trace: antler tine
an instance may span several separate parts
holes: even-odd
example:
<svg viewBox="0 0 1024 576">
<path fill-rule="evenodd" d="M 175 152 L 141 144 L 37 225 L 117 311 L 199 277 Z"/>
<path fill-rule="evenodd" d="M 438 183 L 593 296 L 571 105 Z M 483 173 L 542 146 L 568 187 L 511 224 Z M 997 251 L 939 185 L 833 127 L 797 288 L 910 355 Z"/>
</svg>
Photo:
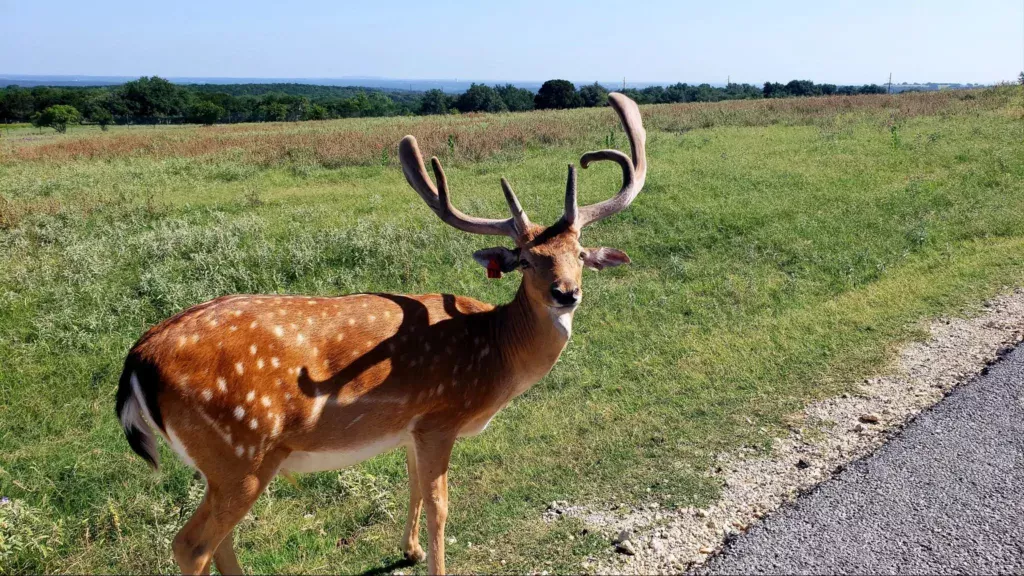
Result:
<svg viewBox="0 0 1024 576">
<path fill-rule="evenodd" d="M 505 198 L 511 212 L 519 233 L 524 233 L 529 227 L 531 223 L 527 215 L 523 209 L 518 199 L 506 178 L 502 177 L 501 184 Z"/>
<path fill-rule="evenodd" d="M 568 225 L 573 226 L 576 222 L 578 217 L 577 194 L 577 173 L 574 165 L 568 164 L 568 171 L 564 209 L 564 213 L 563 217 Z"/>
<path fill-rule="evenodd" d="M 585 153 L 581 158 L 580 164 L 585 170 L 591 162 L 605 160 L 617 162 L 623 169 L 623 184 L 619 192 L 611 198 L 602 202 L 578 208 L 577 227 L 581 228 L 595 221 L 605 218 L 623 210 L 629 206 L 643 187 L 646 177 L 647 167 L 645 146 L 646 135 L 636 103 L 621 93 L 610 93 L 609 101 L 619 117 L 630 144 L 632 158 L 617 150 L 609 149 Z"/>
<path fill-rule="evenodd" d="M 471 233 L 485 235 L 507 235 L 514 239 L 518 238 L 517 226 L 515 218 L 502 219 L 489 219 L 470 216 L 463 213 L 453 207 L 449 197 L 446 177 L 440 162 L 435 156 L 430 159 L 440 191 L 434 186 L 427 174 L 415 136 L 408 135 L 402 139 L 399 145 L 399 157 L 403 172 L 409 184 L 441 220 L 457 229 Z"/>
</svg>

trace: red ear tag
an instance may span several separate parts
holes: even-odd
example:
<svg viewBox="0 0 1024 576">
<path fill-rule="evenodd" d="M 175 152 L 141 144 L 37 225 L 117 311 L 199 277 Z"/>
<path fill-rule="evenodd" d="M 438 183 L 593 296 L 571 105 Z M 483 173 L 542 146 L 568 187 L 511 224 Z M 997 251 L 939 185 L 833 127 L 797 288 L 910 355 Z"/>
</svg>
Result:
<svg viewBox="0 0 1024 576">
<path fill-rule="evenodd" d="M 497 258 L 492 258 L 488 261 L 487 270 L 487 278 L 492 279 L 499 279 L 502 277 L 502 273 L 500 263 Z"/>
</svg>

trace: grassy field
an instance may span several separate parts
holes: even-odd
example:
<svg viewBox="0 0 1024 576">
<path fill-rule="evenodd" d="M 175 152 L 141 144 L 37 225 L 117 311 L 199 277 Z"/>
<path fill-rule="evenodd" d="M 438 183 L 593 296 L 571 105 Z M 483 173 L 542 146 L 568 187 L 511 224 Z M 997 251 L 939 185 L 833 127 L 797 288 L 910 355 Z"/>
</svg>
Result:
<svg viewBox="0 0 1024 576">
<path fill-rule="evenodd" d="M 498 416 L 484 435 L 458 443 L 452 461 L 449 568 L 458 572 L 579 571 L 582 559 L 606 550 L 608 543 L 572 520 L 542 522 L 546 502 L 564 500 L 597 506 L 654 502 L 671 507 L 707 504 L 720 489 L 705 473 L 715 454 L 748 445 L 762 450 L 806 402 L 854 389 L 858 380 L 881 368 L 927 317 L 964 311 L 1024 277 L 1024 94 L 1016 87 L 980 91 L 644 107 L 651 165 L 646 188 L 629 211 L 587 229 L 585 243 L 620 247 L 633 257 L 633 265 L 585 275 L 586 301 L 576 316 L 574 338 L 552 374 Z M 534 221 L 550 222 L 560 214 L 565 166 L 585 150 L 626 143 L 610 109 L 563 112 L 203 127 L 76 128 L 61 136 L 21 128 L 0 138 L 0 497 L 0 572 L 173 572 L 169 541 L 201 498 L 202 485 L 167 449 L 159 476 L 130 452 L 113 414 L 113 396 L 124 353 L 145 328 L 189 305 L 228 293 L 454 292 L 498 303 L 512 297 L 518 278 L 489 282 L 469 254 L 495 241 L 454 231 L 438 221 L 403 180 L 393 152 L 402 134 L 417 134 L 425 152 L 445 159 L 455 204 L 474 215 L 505 215 L 498 179 L 507 175 Z M 398 451 L 344 471 L 300 476 L 297 486 L 277 480 L 241 525 L 237 540 L 242 564 L 254 572 L 358 572 L 389 567 L 397 561 L 406 499 L 404 456 Z M 603 199 L 619 188 L 618 168 L 600 165 L 580 173 L 581 202 Z"/>
</svg>

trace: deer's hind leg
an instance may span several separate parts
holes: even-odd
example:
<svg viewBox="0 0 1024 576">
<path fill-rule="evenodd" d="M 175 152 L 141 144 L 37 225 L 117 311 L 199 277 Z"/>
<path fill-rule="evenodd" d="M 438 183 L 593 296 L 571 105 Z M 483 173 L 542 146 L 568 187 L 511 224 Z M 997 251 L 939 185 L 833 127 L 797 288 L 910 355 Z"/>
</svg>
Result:
<svg viewBox="0 0 1024 576">
<path fill-rule="evenodd" d="M 417 470 L 415 450 L 411 445 L 407 449 L 407 463 L 409 483 L 410 499 L 408 513 L 402 545 L 403 553 L 406 560 L 413 563 L 421 562 L 427 557 L 419 542 L 420 519 L 423 501 Z"/>
<path fill-rule="evenodd" d="M 214 563 L 221 575 L 240 575 L 244 573 L 237 559 L 233 546 L 233 537 L 234 529 L 221 541 L 213 556 Z"/>
<path fill-rule="evenodd" d="M 194 514 L 174 539 L 172 546 L 174 556 L 183 574 L 207 574 L 214 559 L 222 573 L 242 572 L 233 550 L 231 532 L 248 511 L 275 475 L 286 454 L 271 452 L 249 470 L 243 470 L 236 474 L 207 475 L 208 487 L 204 499 Z"/>
</svg>

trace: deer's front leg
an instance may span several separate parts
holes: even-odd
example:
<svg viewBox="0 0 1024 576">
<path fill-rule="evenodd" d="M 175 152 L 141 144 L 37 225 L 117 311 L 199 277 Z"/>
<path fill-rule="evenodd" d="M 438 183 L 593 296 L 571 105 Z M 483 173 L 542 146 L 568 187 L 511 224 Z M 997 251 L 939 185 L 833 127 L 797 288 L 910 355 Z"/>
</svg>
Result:
<svg viewBox="0 0 1024 576">
<path fill-rule="evenodd" d="M 420 489 L 425 501 L 429 539 L 429 573 L 434 574 L 445 574 L 444 548 L 445 526 L 448 510 L 448 496 L 447 473 L 451 452 L 455 438 L 434 434 L 416 436 L 416 466 Z"/>
<path fill-rule="evenodd" d="M 426 555 L 419 543 L 419 524 L 422 507 L 422 495 L 417 472 L 415 449 L 410 446 L 407 450 L 407 463 L 410 497 L 407 520 L 402 545 L 404 556 L 409 562 L 418 563 L 425 559 Z"/>
</svg>

